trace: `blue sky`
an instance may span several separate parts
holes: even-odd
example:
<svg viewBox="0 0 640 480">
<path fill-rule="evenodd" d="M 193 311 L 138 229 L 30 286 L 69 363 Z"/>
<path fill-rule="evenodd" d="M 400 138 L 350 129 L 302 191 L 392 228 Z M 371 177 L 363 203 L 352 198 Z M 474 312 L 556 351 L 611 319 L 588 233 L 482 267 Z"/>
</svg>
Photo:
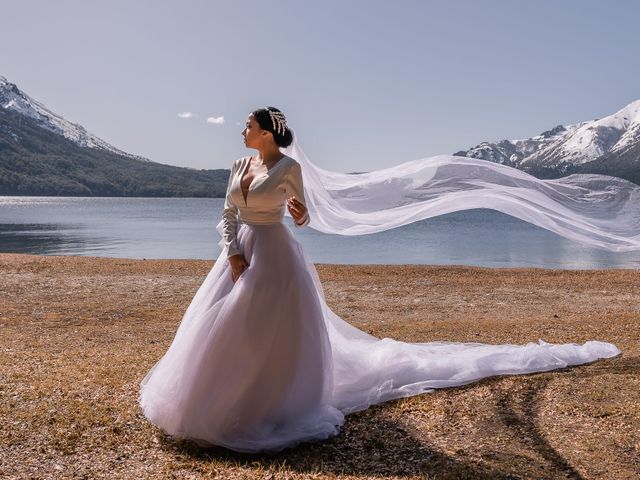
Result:
<svg viewBox="0 0 640 480">
<path fill-rule="evenodd" d="M 164 163 L 201 168 L 228 168 L 235 158 L 256 152 L 243 147 L 240 131 L 250 109 L 269 104 L 282 108 L 311 160 L 325 168 L 341 171 L 372 170 L 423 157 L 465 149 L 482 141 L 532 136 L 561 123 L 566 124 L 605 116 L 640 98 L 640 42 L 638 38 L 639 1 L 439 1 L 301 1 L 62 1 L 4 0 L 0 3 L 3 19 L 0 34 L 0 74 L 46 105 L 121 149 Z M 207 119 L 224 117 L 224 123 L 207 123 Z M 183 112 L 193 112 L 192 118 L 178 118 Z"/>
</svg>

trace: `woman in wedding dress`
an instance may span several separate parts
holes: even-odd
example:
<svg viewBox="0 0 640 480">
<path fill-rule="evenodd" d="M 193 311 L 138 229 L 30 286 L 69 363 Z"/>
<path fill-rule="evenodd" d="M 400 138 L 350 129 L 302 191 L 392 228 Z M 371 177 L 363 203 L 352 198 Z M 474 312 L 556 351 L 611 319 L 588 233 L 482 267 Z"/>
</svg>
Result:
<svg viewBox="0 0 640 480">
<path fill-rule="evenodd" d="M 322 440 L 339 433 L 345 415 L 388 400 L 429 392 L 433 389 L 464 384 L 495 375 L 541 372 L 619 355 L 620 351 L 612 344 L 596 341 L 577 344 L 551 344 L 541 341 L 524 345 L 497 345 L 447 342 L 409 343 L 376 338 L 346 323 L 327 306 L 316 269 L 283 219 L 286 207 L 297 230 L 315 221 L 327 228 L 319 209 L 333 209 L 315 198 L 312 211 L 307 206 L 301 163 L 283 153 L 295 140 L 282 112 L 272 106 L 251 112 L 242 133 L 246 147 L 258 150 L 257 156 L 238 158 L 232 165 L 220 228 L 223 250 L 189 306 L 165 355 L 154 365 L 141 382 L 139 402 L 147 418 L 172 437 L 190 439 L 203 446 L 217 445 L 241 452 L 278 451 L 305 441 Z"/>
</svg>

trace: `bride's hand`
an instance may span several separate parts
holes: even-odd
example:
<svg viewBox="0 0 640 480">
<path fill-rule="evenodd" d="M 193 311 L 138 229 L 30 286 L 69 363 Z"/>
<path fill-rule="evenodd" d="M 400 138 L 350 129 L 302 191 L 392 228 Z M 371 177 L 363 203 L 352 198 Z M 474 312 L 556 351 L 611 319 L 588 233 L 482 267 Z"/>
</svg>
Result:
<svg viewBox="0 0 640 480">
<path fill-rule="evenodd" d="M 237 254 L 228 258 L 231 267 L 232 275 L 232 279 L 234 283 L 236 282 L 239 277 L 244 271 L 248 266 L 247 262 L 242 254 Z"/>
<path fill-rule="evenodd" d="M 287 207 L 296 224 L 300 224 L 302 219 L 306 216 L 307 212 L 307 208 L 299 201 L 294 197 L 296 196 L 292 196 L 287 199 Z"/>
</svg>

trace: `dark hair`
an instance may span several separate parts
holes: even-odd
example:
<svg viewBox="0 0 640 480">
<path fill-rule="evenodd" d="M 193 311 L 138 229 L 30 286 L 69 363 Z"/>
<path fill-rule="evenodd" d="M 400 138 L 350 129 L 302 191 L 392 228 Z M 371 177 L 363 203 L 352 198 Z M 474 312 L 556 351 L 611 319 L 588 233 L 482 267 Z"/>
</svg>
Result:
<svg viewBox="0 0 640 480">
<path fill-rule="evenodd" d="M 261 129 L 269 131 L 273 134 L 275 143 L 280 147 L 287 148 L 293 141 L 293 132 L 286 126 L 284 133 L 280 134 L 275 131 L 269 111 L 277 112 L 281 112 L 280 110 L 274 107 L 268 106 L 267 107 L 258 109 L 253 111 L 252 114 Z"/>
</svg>

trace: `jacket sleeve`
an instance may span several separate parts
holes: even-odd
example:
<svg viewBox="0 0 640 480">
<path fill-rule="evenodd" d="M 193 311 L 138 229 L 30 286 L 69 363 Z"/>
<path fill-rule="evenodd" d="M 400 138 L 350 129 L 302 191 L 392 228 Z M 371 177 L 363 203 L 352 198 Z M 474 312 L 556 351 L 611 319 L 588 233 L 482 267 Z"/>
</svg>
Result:
<svg viewBox="0 0 640 480">
<path fill-rule="evenodd" d="M 238 209 L 231 196 L 231 185 L 238 166 L 238 160 L 236 160 L 233 165 L 230 172 L 222 216 L 224 248 L 227 258 L 240 253 L 238 249 L 236 237 L 237 233 L 238 213 Z"/>
<path fill-rule="evenodd" d="M 289 170 L 287 176 L 285 185 L 287 197 L 293 196 L 306 207 L 306 201 L 304 196 L 304 192 L 301 168 L 300 164 L 296 162 Z M 301 228 L 309 224 L 310 220 L 310 216 L 308 210 L 301 224 L 297 224 L 294 219 L 294 226 Z"/>
</svg>

